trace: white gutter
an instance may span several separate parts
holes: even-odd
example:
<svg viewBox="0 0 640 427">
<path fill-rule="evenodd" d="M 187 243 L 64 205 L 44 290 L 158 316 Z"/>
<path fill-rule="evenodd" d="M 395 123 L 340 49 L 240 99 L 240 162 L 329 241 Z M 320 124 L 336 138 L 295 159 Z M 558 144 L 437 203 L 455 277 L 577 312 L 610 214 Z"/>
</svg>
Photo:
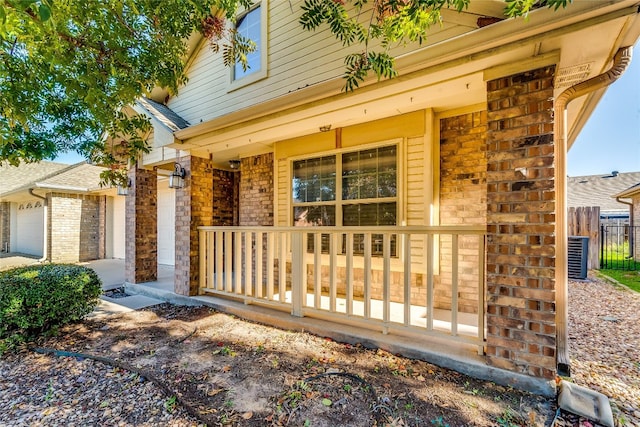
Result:
<svg viewBox="0 0 640 427">
<path fill-rule="evenodd" d="M 43 233 L 43 253 L 42 257 L 37 261 L 43 262 L 48 260 L 48 199 L 45 197 L 34 193 L 34 188 L 29 188 L 28 190 L 29 194 L 37 198 L 44 200 L 44 207 L 43 220 L 44 224 Z"/>
<path fill-rule="evenodd" d="M 35 186 L 40 189 L 62 190 L 67 191 L 89 192 L 92 190 L 91 189 L 84 187 L 80 187 L 65 185 L 60 185 L 41 183 L 35 183 Z"/>
<path fill-rule="evenodd" d="M 570 365 L 567 328 L 568 322 L 568 281 L 567 248 L 568 244 L 567 213 L 567 182 L 566 175 L 567 131 L 566 127 L 568 103 L 577 98 L 608 86 L 617 80 L 627 68 L 631 60 L 632 52 L 632 46 L 627 46 L 619 49 L 615 55 L 612 67 L 604 73 L 568 88 L 556 98 L 554 107 L 555 121 L 555 145 L 554 156 L 556 160 L 555 176 L 556 186 L 556 207 L 555 211 L 556 225 L 556 263 L 555 267 L 556 295 L 556 306 L 557 370 L 560 375 L 566 376 L 570 375 Z"/>
</svg>

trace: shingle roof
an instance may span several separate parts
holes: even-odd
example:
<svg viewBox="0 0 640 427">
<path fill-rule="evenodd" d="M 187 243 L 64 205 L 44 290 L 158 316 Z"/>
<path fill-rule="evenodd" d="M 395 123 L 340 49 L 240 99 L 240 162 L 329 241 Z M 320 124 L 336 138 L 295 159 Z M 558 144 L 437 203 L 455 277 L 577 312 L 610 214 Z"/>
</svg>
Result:
<svg viewBox="0 0 640 427">
<path fill-rule="evenodd" d="M 31 188 L 56 189 L 71 191 L 78 191 L 85 192 L 99 189 L 99 175 L 105 168 L 88 164 L 84 162 L 73 165 L 44 161 L 36 163 L 23 163 L 16 167 L 0 162 L 0 196 L 14 193 Z"/>
<path fill-rule="evenodd" d="M 7 163 L 0 162 L 0 195 L 6 194 L 27 186 L 31 183 L 35 183 L 36 181 L 45 179 L 52 175 L 70 167 L 68 164 L 55 163 L 55 162 L 42 161 L 37 163 L 22 163 L 18 166 L 12 166 Z"/>
<path fill-rule="evenodd" d="M 617 194 L 616 197 L 627 198 L 627 197 L 631 197 L 639 193 L 640 193 L 640 182 L 632 186 Z"/>
<path fill-rule="evenodd" d="M 36 186 L 40 188 L 56 188 L 80 191 L 90 191 L 99 189 L 100 173 L 106 168 L 85 163 L 81 163 L 41 181 L 36 181 Z"/>
<path fill-rule="evenodd" d="M 189 123 L 173 111 L 164 105 L 148 98 L 143 97 L 137 100 L 137 103 L 154 117 L 170 129 L 170 130 L 175 131 L 189 127 Z"/>
<path fill-rule="evenodd" d="M 619 203 L 615 200 L 615 196 L 635 185 L 640 183 L 640 172 L 630 172 L 628 173 L 611 173 L 595 175 L 573 177 L 569 177 L 567 183 L 568 207 L 599 206 L 602 212 L 612 212 L 621 211 L 628 212 L 629 206 Z"/>
</svg>

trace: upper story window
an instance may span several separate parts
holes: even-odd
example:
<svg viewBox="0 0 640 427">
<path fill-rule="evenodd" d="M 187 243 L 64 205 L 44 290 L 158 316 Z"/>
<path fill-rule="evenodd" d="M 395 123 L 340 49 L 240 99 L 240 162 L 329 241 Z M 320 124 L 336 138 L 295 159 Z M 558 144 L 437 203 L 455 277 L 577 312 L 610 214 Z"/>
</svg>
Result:
<svg viewBox="0 0 640 427">
<path fill-rule="evenodd" d="M 267 22 L 268 0 L 261 0 L 239 15 L 236 24 L 236 30 L 239 35 L 254 42 L 256 46 L 255 50 L 247 55 L 247 68 L 245 69 L 241 63 L 236 63 L 231 69 L 230 84 L 227 91 L 232 91 L 253 83 L 267 77 Z"/>
</svg>

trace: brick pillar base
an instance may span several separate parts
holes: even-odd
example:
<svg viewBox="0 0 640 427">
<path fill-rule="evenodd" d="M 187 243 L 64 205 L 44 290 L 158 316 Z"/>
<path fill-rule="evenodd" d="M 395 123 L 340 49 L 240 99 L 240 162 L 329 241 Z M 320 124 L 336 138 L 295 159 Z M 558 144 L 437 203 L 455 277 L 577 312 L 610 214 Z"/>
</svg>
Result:
<svg viewBox="0 0 640 427">
<path fill-rule="evenodd" d="M 134 167 L 130 169 L 129 176 L 131 183 L 125 204 L 126 218 L 125 235 L 126 239 L 125 250 L 125 280 L 130 283 L 139 283 L 157 280 L 157 178 L 155 172 Z"/>
<path fill-rule="evenodd" d="M 176 211 L 175 250 L 176 258 L 174 282 L 175 292 L 182 295 L 197 295 L 199 291 L 199 242 L 198 227 L 212 225 L 213 213 L 213 168 L 211 160 L 190 156 L 180 158 L 179 163 L 187 171 L 184 188 L 176 190 Z"/>
<path fill-rule="evenodd" d="M 5 249 L 10 250 L 10 202 L 0 202 L 0 251 L 4 251 Z"/>
<path fill-rule="evenodd" d="M 553 79 L 555 67 L 552 66 L 488 82 L 487 211 L 487 360 L 491 365 L 532 376 L 553 379 L 556 371 L 555 266 L 555 203 L 553 124 Z"/>
</svg>

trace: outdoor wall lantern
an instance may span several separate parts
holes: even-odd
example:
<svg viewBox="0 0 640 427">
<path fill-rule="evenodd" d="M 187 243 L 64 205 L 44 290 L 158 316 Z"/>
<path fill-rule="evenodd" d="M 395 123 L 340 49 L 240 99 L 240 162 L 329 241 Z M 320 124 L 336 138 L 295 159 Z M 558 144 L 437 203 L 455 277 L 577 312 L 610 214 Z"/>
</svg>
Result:
<svg viewBox="0 0 640 427">
<path fill-rule="evenodd" d="M 241 162 L 242 161 L 235 159 L 231 159 L 233 160 L 229 160 L 229 167 L 234 170 L 237 169 L 239 169 Z"/>
<path fill-rule="evenodd" d="M 179 189 L 184 187 L 184 180 L 186 173 L 185 169 L 178 163 L 174 163 L 174 170 L 169 177 L 169 188 Z"/>
<path fill-rule="evenodd" d="M 128 177 L 126 185 L 121 184 L 117 185 L 116 190 L 117 188 L 117 195 L 122 196 L 127 196 L 129 191 L 129 189 L 131 186 L 131 179 L 129 178 Z"/>
</svg>

